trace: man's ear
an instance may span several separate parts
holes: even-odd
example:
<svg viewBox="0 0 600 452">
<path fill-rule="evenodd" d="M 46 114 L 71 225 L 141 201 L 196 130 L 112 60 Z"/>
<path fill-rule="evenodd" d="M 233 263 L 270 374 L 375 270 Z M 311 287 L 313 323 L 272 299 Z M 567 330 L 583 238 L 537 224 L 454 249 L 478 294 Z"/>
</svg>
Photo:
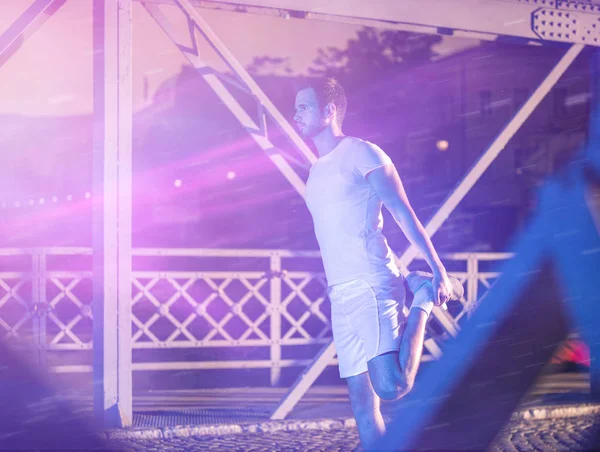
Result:
<svg viewBox="0 0 600 452">
<path fill-rule="evenodd" d="M 325 110 L 324 112 L 326 117 L 331 118 L 333 117 L 336 111 L 336 105 L 330 102 L 325 106 Z"/>
</svg>

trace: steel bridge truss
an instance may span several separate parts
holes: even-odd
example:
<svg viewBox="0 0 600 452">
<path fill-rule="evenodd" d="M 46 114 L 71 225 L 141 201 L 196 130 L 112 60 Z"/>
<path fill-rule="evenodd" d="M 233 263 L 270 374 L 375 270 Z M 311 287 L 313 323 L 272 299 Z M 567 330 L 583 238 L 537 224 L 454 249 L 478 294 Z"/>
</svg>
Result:
<svg viewBox="0 0 600 452">
<path fill-rule="evenodd" d="M 600 7 L 595 1 L 531 0 L 409 0 L 405 1 L 383 0 L 368 3 L 357 0 L 306 0 L 300 4 L 294 0 L 214 1 L 186 0 L 69 0 L 74 1 L 92 1 L 94 5 L 95 194 L 105 202 L 94 211 L 94 256 L 95 312 L 101 313 L 95 324 L 95 378 L 104 382 L 95 398 L 97 413 L 107 427 L 131 424 L 131 336 L 126 334 L 131 314 L 128 293 L 132 279 L 131 259 L 131 52 L 132 4 L 139 1 L 186 57 L 248 133 L 303 198 L 305 185 L 291 164 L 310 165 L 316 157 L 200 14 L 200 8 L 221 9 L 240 13 L 263 14 L 289 19 L 334 21 L 381 28 L 467 37 L 485 40 L 515 40 L 524 44 L 540 45 L 547 41 L 572 44 L 547 76 L 467 173 L 426 225 L 427 232 L 433 236 L 585 46 L 600 46 Z M 67 0 L 34 0 L 31 5 L 0 37 L 0 67 L 64 4 Z M 274 414 L 274 418 L 284 418 L 335 355 L 333 344 L 329 342 L 290 391 Z M 219 74 L 209 68 L 198 51 L 198 34 L 202 35 L 234 73 L 233 78 Z M 187 21 L 191 46 L 178 42 L 172 25 L 161 11 L 162 4 L 176 7 Z M 272 121 L 288 137 L 299 155 L 292 155 L 274 146 L 267 134 L 267 120 Z M 256 120 L 241 106 L 228 86 L 250 93 L 257 102 L 258 116 Z M 459 333 L 456 321 L 444 310 L 436 308 L 433 315 L 452 337 Z M 398 266 L 405 272 L 418 253 L 412 245 L 397 258 Z M 106 338 L 104 325 L 117 325 L 117 338 Z M 430 339 L 427 345 L 431 353 L 439 353 L 439 345 Z M 116 300 L 105 304 L 104 299 Z"/>
</svg>

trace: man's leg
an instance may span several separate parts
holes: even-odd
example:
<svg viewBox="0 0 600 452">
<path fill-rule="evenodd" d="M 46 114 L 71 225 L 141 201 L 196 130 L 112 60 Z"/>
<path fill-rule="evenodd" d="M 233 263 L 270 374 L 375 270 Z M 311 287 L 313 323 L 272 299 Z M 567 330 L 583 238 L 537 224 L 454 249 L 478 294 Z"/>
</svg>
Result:
<svg viewBox="0 0 600 452">
<path fill-rule="evenodd" d="M 383 354 L 375 357 L 368 362 L 368 368 L 374 390 L 384 400 L 394 400 L 404 396 L 412 389 L 419 366 L 423 349 L 423 345 L 427 321 L 433 305 L 434 296 L 431 281 L 433 275 L 425 272 L 411 272 L 406 278 L 406 286 L 407 292 L 412 292 L 414 296 L 410 311 L 402 335 L 398 354 L 394 352 Z M 457 279 L 451 277 L 452 291 L 450 298 L 454 300 L 459 299 L 463 296 L 463 287 Z"/>
<path fill-rule="evenodd" d="M 385 426 L 380 409 L 380 399 L 375 392 L 372 386 L 368 372 L 363 373 L 346 379 L 348 385 L 350 400 L 354 416 L 356 420 L 360 439 L 363 448 L 367 450 L 371 449 L 379 438 L 385 434 Z"/>
<path fill-rule="evenodd" d="M 399 352 L 386 353 L 375 357 L 368 362 L 368 368 L 373 387 L 377 395 L 386 400 L 394 400 L 404 396 L 412 389 L 419 366 L 423 349 L 423 345 L 428 314 L 420 309 L 411 309 L 402 335 Z"/>
</svg>

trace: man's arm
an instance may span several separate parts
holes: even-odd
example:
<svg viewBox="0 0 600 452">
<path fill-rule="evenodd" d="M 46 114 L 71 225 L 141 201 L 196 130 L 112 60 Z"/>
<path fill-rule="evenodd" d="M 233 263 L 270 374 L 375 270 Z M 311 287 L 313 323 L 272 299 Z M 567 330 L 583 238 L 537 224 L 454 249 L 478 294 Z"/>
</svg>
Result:
<svg viewBox="0 0 600 452">
<path fill-rule="evenodd" d="M 442 304 L 448 300 L 451 290 L 451 286 L 446 271 L 425 230 L 411 206 L 397 171 L 393 164 L 387 164 L 372 171 L 366 176 L 367 180 L 387 208 L 410 242 L 418 248 L 432 270 L 434 276 L 433 285 L 434 291 L 438 296 L 438 300 L 435 300 L 436 304 Z"/>
</svg>

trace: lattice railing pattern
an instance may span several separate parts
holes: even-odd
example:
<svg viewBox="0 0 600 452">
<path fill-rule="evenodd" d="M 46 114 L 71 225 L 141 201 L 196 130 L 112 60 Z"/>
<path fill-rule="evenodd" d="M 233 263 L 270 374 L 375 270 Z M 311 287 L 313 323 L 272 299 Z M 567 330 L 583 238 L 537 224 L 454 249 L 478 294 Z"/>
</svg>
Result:
<svg viewBox="0 0 600 452">
<path fill-rule="evenodd" d="M 323 274 L 315 274 L 296 272 L 290 272 L 281 280 L 286 284 L 282 289 L 285 295 L 281 303 L 282 307 L 282 319 L 287 324 L 282 329 L 282 343 L 299 345 L 308 341 L 312 342 L 325 343 L 331 337 L 330 318 L 330 308 L 325 302 L 327 298 L 326 282 Z"/>
<path fill-rule="evenodd" d="M 6 340 L 32 340 L 33 331 L 32 324 L 33 313 L 31 299 L 31 275 L 12 272 L 0 272 L 0 335 Z"/>
<path fill-rule="evenodd" d="M 331 339 L 330 312 L 324 275 L 319 269 L 319 254 L 315 252 L 294 252 L 282 250 L 214 250 L 134 249 L 136 260 L 144 256 L 156 259 L 179 257 L 204 259 L 224 258 L 234 262 L 244 258 L 257 258 L 252 262 L 265 261 L 250 268 L 218 271 L 197 271 L 192 267 L 185 271 L 134 270 L 132 274 L 132 337 L 134 349 L 156 349 L 234 347 L 269 347 L 270 360 L 202 363 L 207 368 L 237 367 L 271 367 L 273 382 L 277 381 L 280 367 L 302 365 L 306 360 L 282 359 L 284 348 L 324 344 Z M 92 293 L 91 248 L 50 248 L 25 250 L 0 249 L 0 264 L 4 257 L 19 255 L 30 259 L 31 264 L 27 271 L 0 271 L 0 333 L 6 336 L 34 342 L 37 347 L 45 351 L 88 350 L 92 349 Z M 466 286 L 465 297 L 452 313 L 457 323 L 467 314 L 499 275 L 483 268 L 484 264 L 511 258 L 507 253 L 458 253 L 443 256 L 444 262 L 450 262 L 449 271 Z M 87 262 L 70 265 L 51 263 L 53 256 L 72 256 L 87 256 Z M 137 368 L 175 368 L 173 363 L 152 363 Z M 184 368 L 187 363 L 178 363 L 179 368 Z"/>
<path fill-rule="evenodd" d="M 45 284 L 44 288 L 48 297 L 41 302 L 46 305 L 45 320 L 47 348 L 57 350 L 76 350 L 92 348 L 92 300 L 91 295 L 92 273 L 86 272 L 48 271 L 42 279 Z"/>
<path fill-rule="evenodd" d="M 268 252 L 260 250 L 243 253 L 247 257 L 270 257 L 272 265 L 270 271 L 202 272 L 164 272 L 159 275 L 154 272 L 134 272 L 134 285 L 137 291 L 133 298 L 133 309 L 135 329 L 133 336 L 135 348 L 169 347 L 271 346 L 306 345 L 323 343 L 330 337 L 329 310 L 323 309 L 326 298 L 325 280 L 320 272 L 279 271 L 285 252 Z M 273 292 L 272 280 L 278 280 L 277 293 Z"/>
<path fill-rule="evenodd" d="M 192 272 L 166 272 L 159 276 L 154 272 L 134 272 L 133 284 L 137 291 L 132 302 L 134 330 L 133 336 L 134 348 L 175 347 L 265 346 L 270 345 L 269 331 L 265 326 L 272 310 L 269 293 L 264 290 L 268 288 L 269 280 L 264 273 L 252 272 L 204 272 L 200 275 Z"/>
</svg>

